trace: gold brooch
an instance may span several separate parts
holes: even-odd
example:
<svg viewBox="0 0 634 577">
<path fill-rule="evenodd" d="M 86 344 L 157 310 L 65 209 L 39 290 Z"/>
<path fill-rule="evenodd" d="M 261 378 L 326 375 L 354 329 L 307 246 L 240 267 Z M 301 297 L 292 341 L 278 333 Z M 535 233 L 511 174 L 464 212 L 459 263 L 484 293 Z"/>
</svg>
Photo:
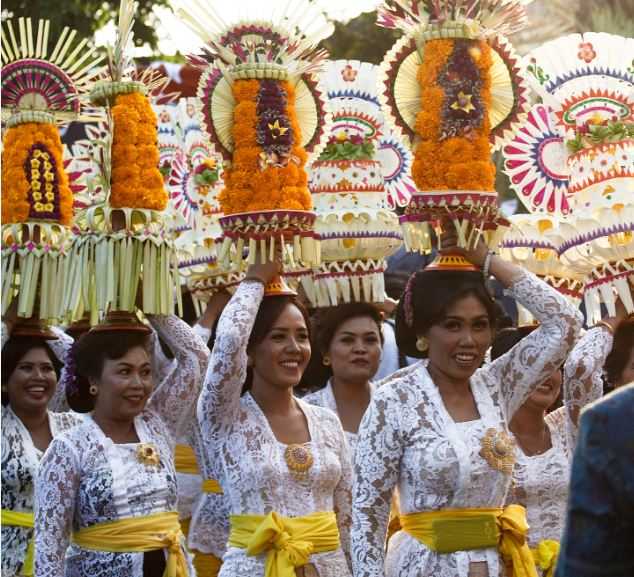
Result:
<svg viewBox="0 0 634 577">
<path fill-rule="evenodd" d="M 149 443 L 138 444 L 136 451 L 137 460 L 147 466 L 155 466 L 159 465 L 160 461 L 159 453 L 154 445 Z"/>
<path fill-rule="evenodd" d="M 481 441 L 481 450 L 479 454 L 483 457 L 492 468 L 497 469 L 506 474 L 511 475 L 515 461 L 515 443 L 504 430 L 499 432 L 493 428 L 488 428 L 485 434 Z"/>
<path fill-rule="evenodd" d="M 296 444 L 291 444 L 286 449 L 284 455 L 288 468 L 295 479 L 301 481 L 306 479 L 309 471 L 313 464 L 314 460 L 309 448 L 304 445 Z"/>
</svg>

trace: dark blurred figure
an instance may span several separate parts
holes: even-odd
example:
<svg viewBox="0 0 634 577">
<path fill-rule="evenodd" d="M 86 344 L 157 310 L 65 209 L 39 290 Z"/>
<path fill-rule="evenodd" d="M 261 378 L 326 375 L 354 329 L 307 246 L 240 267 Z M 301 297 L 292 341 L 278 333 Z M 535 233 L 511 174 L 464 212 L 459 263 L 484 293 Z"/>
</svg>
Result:
<svg viewBox="0 0 634 577">
<path fill-rule="evenodd" d="M 573 461 L 567 521 L 555 577 L 633 577 L 634 570 L 634 384 L 629 384 L 608 395 L 585 410 L 581 416 L 579 438 Z"/>
</svg>

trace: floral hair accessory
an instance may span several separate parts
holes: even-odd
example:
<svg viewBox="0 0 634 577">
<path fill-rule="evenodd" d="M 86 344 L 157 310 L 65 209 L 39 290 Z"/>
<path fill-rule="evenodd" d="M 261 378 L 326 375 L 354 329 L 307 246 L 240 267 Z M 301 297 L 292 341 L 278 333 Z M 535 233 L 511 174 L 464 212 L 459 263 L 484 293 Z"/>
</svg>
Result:
<svg viewBox="0 0 634 577">
<path fill-rule="evenodd" d="M 416 271 L 409 276 L 403 295 L 403 302 L 404 318 L 406 323 L 409 328 L 413 328 L 414 324 L 413 292 L 414 286 L 416 279 Z"/>
<path fill-rule="evenodd" d="M 76 32 L 65 28 L 56 44 L 49 43 L 50 22 L 45 20 L 33 21 L 29 18 L 20 18 L 16 21 L 8 20 L 2 22 L 2 75 L 1 84 L 2 118 L 6 128 L 3 139 L 2 166 L 2 314 L 6 312 L 14 298 L 18 299 L 18 316 L 24 318 L 37 317 L 44 321 L 60 321 L 62 314 L 62 297 L 67 281 L 67 251 L 73 212 L 73 195 L 64 166 L 62 144 L 57 125 L 91 117 L 84 113 L 85 96 L 93 78 L 100 73 L 99 63 L 101 59 L 87 41 L 76 39 Z M 18 28 L 18 43 L 14 26 Z"/>
</svg>

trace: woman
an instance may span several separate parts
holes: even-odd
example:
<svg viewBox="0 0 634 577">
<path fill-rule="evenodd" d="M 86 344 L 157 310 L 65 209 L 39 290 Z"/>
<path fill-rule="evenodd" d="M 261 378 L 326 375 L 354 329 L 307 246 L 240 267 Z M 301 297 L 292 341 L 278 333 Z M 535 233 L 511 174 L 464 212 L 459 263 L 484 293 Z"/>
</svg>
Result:
<svg viewBox="0 0 634 577">
<path fill-rule="evenodd" d="M 338 415 L 346 434 L 351 454 L 355 452 L 358 427 L 369 403 L 372 392 L 371 380 L 377 371 L 381 360 L 383 337 L 381 326 L 382 320 L 380 312 L 372 304 L 360 302 L 351 302 L 320 311 L 315 323 L 316 335 L 315 341 L 318 348 L 318 359 L 325 368 L 329 380 L 323 388 L 304 397 L 303 401 L 330 409 Z"/>
<path fill-rule="evenodd" d="M 421 363 L 408 368 L 375 392 L 360 428 L 355 464 L 355 492 L 353 502 L 353 558 L 355 577 L 418 577 L 425 574 L 437 577 L 495 577 L 505 574 L 497 548 L 499 543 L 506 564 L 512 557 L 516 575 L 536 575 L 529 549 L 521 544 L 527 528 L 520 506 L 501 509 L 510 485 L 513 462 L 513 447 L 508 437 L 508 422 L 531 391 L 558 367 L 573 344 L 581 325 L 581 316 L 562 296 L 532 275 L 490 253 L 482 243 L 475 250 L 463 253 L 469 262 L 493 274 L 543 325 L 497 361 L 480 368 L 492 340 L 497 308 L 486 290 L 482 273 L 429 268 L 412 276 L 400 303 L 397 318 L 397 339 L 405 354 L 429 357 L 427 367 Z M 384 544 L 392 491 L 397 486 L 399 491 L 402 529 L 390 539 L 386 556 Z M 454 236 L 443 237 L 443 247 L 456 247 Z"/>
<path fill-rule="evenodd" d="M 349 549 L 351 466 L 343 429 L 332 411 L 310 405 L 293 396 L 293 387 L 298 384 L 311 355 L 307 314 L 295 299 L 287 296 L 264 297 L 264 288 L 277 274 L 277 264 L 253 265 L 221 315 L 207 377 L 198 403 L 198 418 L 209 463 L 219 458 L 221 469 L 219 480 L 231 512 L 231 533 L 219 577 L 281 577 L 286 575 L 332 577 L 350 576 L 346 553 Z"/>
<path fill-rule="evenodd" d="M 603 319 L 600 324 L 588 331 L 577 343 L 565 362 L 563 370 L 557 369 L 533 391 L 513 416 L 509 426 L 517 446 L 512 487 L 506 502 L 522 504 L 526 509 L 529 528 L 528 541 L 538 566 L 545 576 L 551 577 L 555 566 L 565 519 L 568 495 L 571 459 L 577 440 L 579 414 L 584 406 L 601 397 L 603 391 L 601 373 L 604 362 L 612 346 L 613 332 L 625 315 L 625 309 L 621 306 L 616 317 Z M 491 357 L 495 361 L 533 331 L 536 327 L 522 327 L 517 329 L 506 329 L 497 336 L 492 348 Z M 563 381 L 563 406 L 553 411 L 548 412 L 558 399 Z"/>
<path fill-rule="evenodd" d="M 51 350 L 50 342 L 41 338 L 14 335 L 9 338 L 14 322 L 6 319 L 2 326 L 2 395 L 2 561 L 2 576 L 33 575 L 33 532 L 34 485 L 40 460 L 54 437 L 81 422 L 81 416 L 69 413 L 56 413 L 48 410 L 48 406 L 55 393 L 61 365 Z"/>
<path fill-rule="evenodd" d="M 38 577 L 60 577 L 67 575 L 131 576 L 160 575 L 167 565 L 169 575 L 185 576 L 191 570 L 183 550 L 184 541 L 178 525 L 176 480 L 173 459 L 175 440 L 191 422 L 200 382 L 208 360 L 208 350 L 187 325 L 176 317 L 152 316 L 150 322 L 175 355 L 176 362 L 160 385 L 154 389 L 151 359 L 147 351 L 147 328 L 133 323 L 124 331 L 107 325 L 90 331 L 79 340 L 74 353 L 77 371 L 84 376 L 94 400 L 94 409 L 82 425 L 57 437 L 42 460 L 36 487 L 36 552 L 35 567 Z"/>
<path fill-rule="evenodd" d="M 617 388 L 630 383 L 634 382 L 634 318 L 630 317 L 619 324 L 614 334 L 613 347 L 606 360 L 604 369 L 607 382 L 611 388 Z"/>
</svg>

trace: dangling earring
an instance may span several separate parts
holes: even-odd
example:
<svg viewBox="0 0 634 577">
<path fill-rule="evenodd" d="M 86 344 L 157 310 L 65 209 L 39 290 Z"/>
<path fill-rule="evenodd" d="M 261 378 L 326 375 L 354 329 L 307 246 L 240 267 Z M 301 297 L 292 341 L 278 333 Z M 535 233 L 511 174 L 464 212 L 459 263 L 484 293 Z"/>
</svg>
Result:
<svg viewBox="0 0 634 577">
<path fill-rule="evenodd" d="M 323 365 L 326 366 L 330 366 L 331 362 L 329 357 L 325 356 L 324 355 L 322 362 Z"/>
<path fill-rule="evenodd" d="M 416 345 L 417 350 L 421 352 L 426 352 L 429 346 L 428 339 L 422 335 L 417 338 Z"/>
<path fill-rule="evenodd" d="M 98 392 L 98 388 L 96 385 L 92 384 L 91 384 L 89 388 L 89 394 L 93 396 L 96 396 Z"/>
</svg>

